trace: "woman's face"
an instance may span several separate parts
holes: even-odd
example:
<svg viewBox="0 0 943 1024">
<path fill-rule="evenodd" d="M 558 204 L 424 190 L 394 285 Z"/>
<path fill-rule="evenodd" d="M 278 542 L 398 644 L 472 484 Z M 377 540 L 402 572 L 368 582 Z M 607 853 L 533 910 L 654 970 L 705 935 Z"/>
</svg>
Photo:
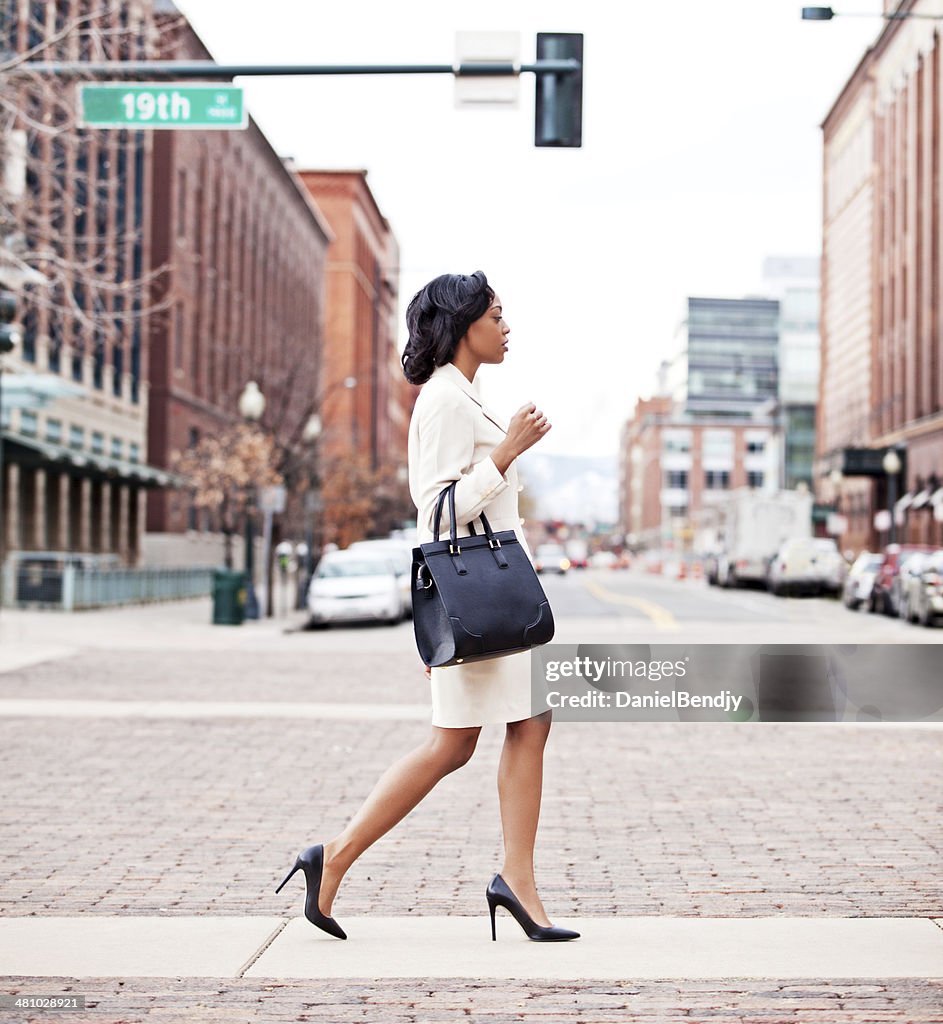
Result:
<svg viewBox="0 0 943 1024">
<path fill-rule="evenodd" d="M 500 298 L 496 293 L 490 308 L 479 318 L 471 324 L 463 340 L 469 352 L 478 362 L 492 364 L 503 362 L 508 346 L 507 338 L 510 328 L 504 319 Z"/>
</svg>

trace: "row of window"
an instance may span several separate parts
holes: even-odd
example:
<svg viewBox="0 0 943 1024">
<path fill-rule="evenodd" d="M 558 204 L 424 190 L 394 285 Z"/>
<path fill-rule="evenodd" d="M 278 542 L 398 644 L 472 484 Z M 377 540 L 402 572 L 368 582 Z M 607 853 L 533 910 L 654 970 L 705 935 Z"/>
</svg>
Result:
<svg viewBox="0 0 943 1024">
<path fill-rule="evenodd" d="M 39 427 L 37 412 L 25 409 L 20 412 L 20 433 L 28 437 L 38 437 Z M 61 420 L 53 418 L 45 418 L 45 440 L 50 443 L 58 444 L 63 443 L 63 425 Z M 84 427 L 71 424 L 68 435 L 68 446 L 74 450 L 83 450 L 86 446 L 86 431 Z M 99 431 L 91 431 L 89 449 L 93 455 L 105 455 L 105 435 Z M 125 444 L 122 438 L 112 436 L 109 452 L 110 457 L 116 459 L 124 459 Z M 136 464 L 140 458 L 140 444 L 131 441 L 128 445 L 128 460 Z"/>
<path fill-rule="evenodd" d="M 708 490 L 730 489 L 730 470 L 705 470 L 704 475 L 704 488 Z M 664 487 L 671 489 L 688 489 L 689 472 L 685 470 L 669 470 L 664 473 Z M 763 471 L 747 471 L 747 487 L 762 487 L 764 479 Z"/>
<path fill-rule="evenodd" d="M 703 449 L 713 455 L 727 455 L 732 456 L 733 448 L 733 437 L 724 435 L 714 438 L 705 433 Z M 691 440 L 689 436 L 672 435 L 664 434 L 663 439 L 662 453 L 691 453 Z M 746 454 L 759 455 L 764 453 L 766 445 L 765 439 L 748 439 L 745 444 Z"/>
</svg>

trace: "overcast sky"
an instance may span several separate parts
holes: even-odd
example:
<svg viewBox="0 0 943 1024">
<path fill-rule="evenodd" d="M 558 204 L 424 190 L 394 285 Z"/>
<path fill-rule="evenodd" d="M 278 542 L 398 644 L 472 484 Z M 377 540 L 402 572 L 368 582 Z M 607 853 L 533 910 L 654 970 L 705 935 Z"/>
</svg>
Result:
<svg viewBox="0 0 943 1024">
<path fill-rule="evenodd" d="M 619 429 L 639 397 L 651 394 L 657 362 L 676 351 L 686 295 L 741 296 L 759 291 L 762 262 L 767 255 L 818 255 L 821 237 L 821 121 L 861 56 L 880 31 L 881 19 L 838 18 L 825 24 L 800 21 L 801 3 L 790 0 L 624 0 L 620 3 L 503 0 L 333 3 L 311 0 L 177 0 L 217 60 L 278 63 L 451 63 L 457 30 L 520 30 L 522 61 L 533 60 L 537 31 L 584 32 L 583 148 L 575 151 L 533 148 L 533 75 L 523 75 L 517 110 L 456 109 L 451 75 L 244 79 L 250 112 L 282 155 L 294 157 L 299 167 L 369 169 L 369 183 L 401 246 L 401 324 L 410 295 L 438 273 L 484 270 L 501 297 L 511 331 L 509 352 L 501 366 L 479 371 L 486 400 L 508 414 L 533 399 L 554 423 L 540 451 L 600 455 L 617 451 Z M 848 10 L 880 12 L 881 0 L 850 0 Z"/>
</svg>

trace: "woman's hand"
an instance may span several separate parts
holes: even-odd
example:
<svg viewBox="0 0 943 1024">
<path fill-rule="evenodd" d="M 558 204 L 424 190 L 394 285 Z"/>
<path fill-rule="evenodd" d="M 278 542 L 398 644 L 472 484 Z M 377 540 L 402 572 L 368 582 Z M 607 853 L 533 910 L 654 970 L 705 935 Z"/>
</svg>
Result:
<svg viewBox="0 0 943 1024">
<path fill-rule="evenodd" d="M 506 472 L 511 462 L 519 455 L 533 446 L 552 428 L 543 411 L 538 410 L 535 404 L 531 402 L 524 405 L 515 413 L 510 422 L 506 437 L 493 451 L 492 458 L 502 475 Z"/>
</svg>

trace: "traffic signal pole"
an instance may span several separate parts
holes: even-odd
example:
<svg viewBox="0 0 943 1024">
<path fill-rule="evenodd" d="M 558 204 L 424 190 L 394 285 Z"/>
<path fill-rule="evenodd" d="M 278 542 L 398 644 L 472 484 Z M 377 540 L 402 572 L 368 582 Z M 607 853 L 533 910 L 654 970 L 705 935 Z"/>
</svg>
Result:
<svg viewBox="0 0 943 1024">
<path fill-rule="evenodd" d="M 236 64 L 222 65 L 209 61 L 101 62 L 23 62 L 6 69 L 0 64 L 0 74 L 39 74 L 63 77 L 92 76 L 96 78 L 154 78 L 159 79 L 186 78 L 227 79 L 238 76 L 259 77 L 331 75 L 408 74 L 449 74 L 459 76 L 508 76 L 522 73 L 547 74 L 572 74 L 582 70 L 582 62 L 571 58 L 548 60 L 539 60 L 533 63 L 518 65 L 508 62 L 476 62 L 464 64 L 378 65 L 261 65 Z"/>
<path fill-rule="evenodd" d="M 467 61 L 463 63 L 402 65 L 396 64 L 313 65 L 297 64 L 217 64 L 211 61 L 45 62 L 0 63 L 0 76 L 44 75 L 67 79 L 84 77 L 99 81 L 122 81 L 147 80 L 162 82 L 203 79 L 229 82 L 236 77 L 277 77 L 333 75 L 378 75 L 447 74 L 457 77 L 517 77 L 524 72 L 536 75 L 535 142 L 536 147 L 580 148 L 582 141 L 582 101 L 583 35 L 576 33 L 537 33 L 537 61 L 525 64 L 509 61 Z"/>
</svg>

